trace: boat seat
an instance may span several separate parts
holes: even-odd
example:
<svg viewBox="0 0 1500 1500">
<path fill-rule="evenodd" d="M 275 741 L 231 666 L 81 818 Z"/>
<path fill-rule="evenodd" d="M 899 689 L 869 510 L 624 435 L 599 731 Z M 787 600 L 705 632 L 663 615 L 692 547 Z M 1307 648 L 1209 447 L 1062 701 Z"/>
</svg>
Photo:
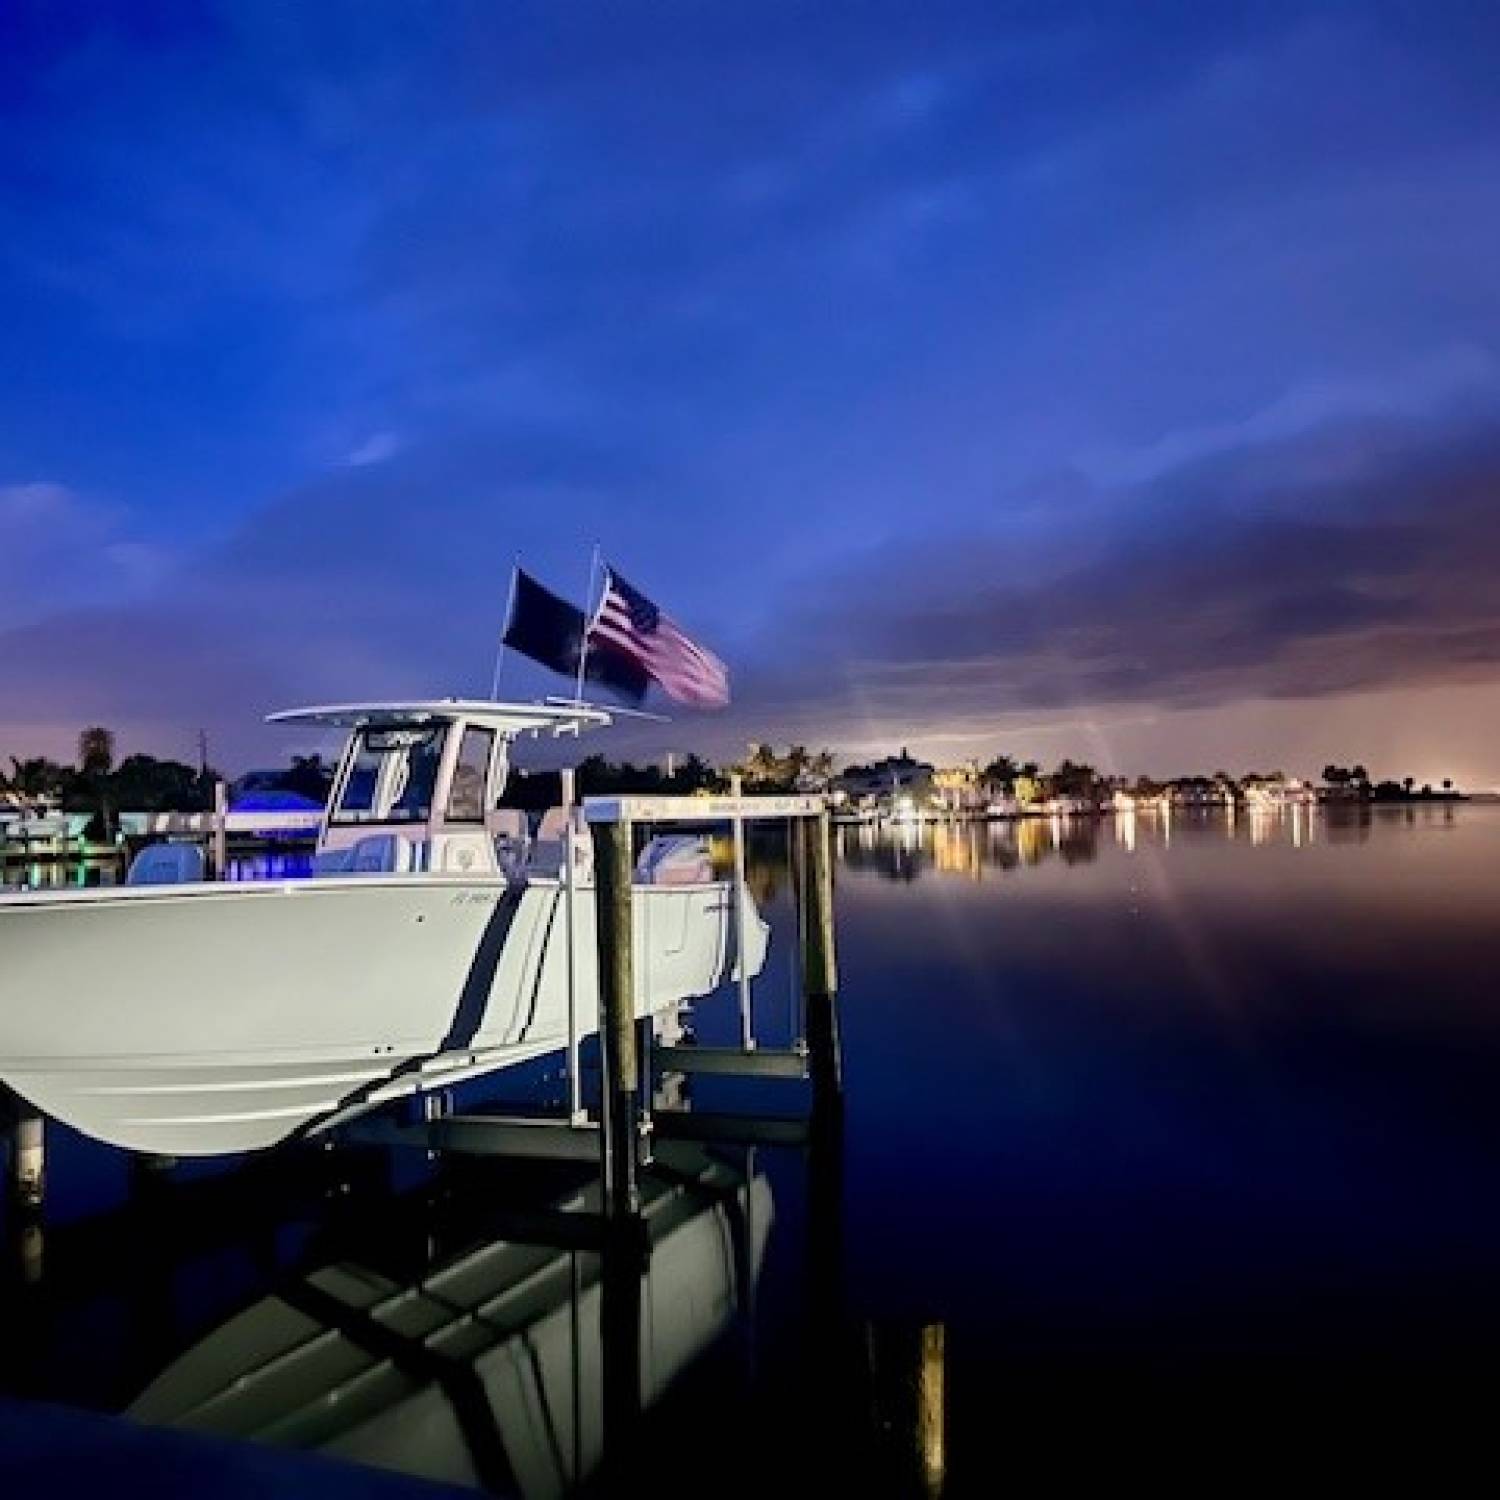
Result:
<svg viewBox="0 0 1500 1500">
<path fill-rule="evenodd" d="M 194 883 L 204 881 L 206 873 L 206 861 L 203 847 L 189 843 L 158 843 L 143 848 L 132 860 L 126 878 L 126 885 L 134 886 Z"/>
<path fill-rule="evenodd" d="M 491 832 L 497 837 L 505 837 L 525 840 L 529 831 L 525 812 L 519 808 L 506 807 L 494 809 L 487 820 Z"/>
<path fill-rule="evenodd" d="M 548 809 L 543 815 L 531 844 L 527 864 L 528 873 L 549 878 L 561 878 L 563 872 L 568 812 L 560 806 Z M 575 862 L 575 879 L 586 881 L 591 878 L 591 842 L 585 833 L 579 831 L 574 838 Z"/>
</svg>

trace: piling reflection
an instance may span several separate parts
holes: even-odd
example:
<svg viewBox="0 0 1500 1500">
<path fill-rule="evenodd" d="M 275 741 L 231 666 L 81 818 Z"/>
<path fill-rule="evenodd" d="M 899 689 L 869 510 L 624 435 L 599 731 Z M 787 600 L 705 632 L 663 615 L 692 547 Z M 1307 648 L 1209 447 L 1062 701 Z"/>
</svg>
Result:
<svg viewBox="0 0 1500 1500">
<path fill-rule="evenodd" d="M 947 1328 L 942 1322 L 917 1325 L 872 1321 L 864 1329 L 864 1367 L 861 1373 L 872 1418 L 871 1440 L 878 1457 L 881 1490 L 887 1493 L 909 1494 L 935 1500 L 948 1489 L 947 1400 Z"/>
</svg>

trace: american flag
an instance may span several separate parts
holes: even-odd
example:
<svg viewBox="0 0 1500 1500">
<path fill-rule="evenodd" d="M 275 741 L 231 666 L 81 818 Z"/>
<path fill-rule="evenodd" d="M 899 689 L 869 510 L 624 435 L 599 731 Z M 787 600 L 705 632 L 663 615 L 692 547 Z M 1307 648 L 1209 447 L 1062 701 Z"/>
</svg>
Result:
<svg viewBox="0 0 1500 1500">
<path fill-rule="evenodd" d="M 690 639 L 666 614 L 611 567 L 605 567 L 606 589 L 589 630 L 590 645 L 597 641 L 635 660 L 674 702 L 701 708 L 722 708 L 730 702 L 728 668 L 714 654 Z"/>
</svg>

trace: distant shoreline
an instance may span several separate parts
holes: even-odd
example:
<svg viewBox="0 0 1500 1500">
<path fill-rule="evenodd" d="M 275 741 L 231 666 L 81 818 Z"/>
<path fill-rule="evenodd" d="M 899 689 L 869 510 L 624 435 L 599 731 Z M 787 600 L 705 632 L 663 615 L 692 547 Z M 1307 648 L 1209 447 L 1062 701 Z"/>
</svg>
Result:
<svg viewBox="0 0 1500 1500">
<path fill-rule="evenodd" d="M 1319 805 L 1359 805 L 1367 803 L 1404 805 L 1441 802 L 1446 803 L 1462 802 L 1487 795 L 1452 791 L 1380 793 L 1372 792 L 1367 796 L 1326 795 L 1319 798 Z"/>
</svg>

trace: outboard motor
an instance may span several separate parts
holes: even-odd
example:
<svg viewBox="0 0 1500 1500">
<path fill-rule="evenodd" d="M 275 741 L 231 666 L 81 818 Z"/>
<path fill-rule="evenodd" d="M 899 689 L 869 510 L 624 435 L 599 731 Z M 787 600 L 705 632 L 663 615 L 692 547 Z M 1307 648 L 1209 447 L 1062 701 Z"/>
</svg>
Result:
<svg viewBox="0 0 1500 1500">
<path fill-rule="evenodd" d="M 709 884 L 714 880 L 712 862 L 707 839 L 699 835 L 678 835 L 655 836 L 647 845 L 636 863 L 635 884 L 661 886 Z"/>
</svg>

